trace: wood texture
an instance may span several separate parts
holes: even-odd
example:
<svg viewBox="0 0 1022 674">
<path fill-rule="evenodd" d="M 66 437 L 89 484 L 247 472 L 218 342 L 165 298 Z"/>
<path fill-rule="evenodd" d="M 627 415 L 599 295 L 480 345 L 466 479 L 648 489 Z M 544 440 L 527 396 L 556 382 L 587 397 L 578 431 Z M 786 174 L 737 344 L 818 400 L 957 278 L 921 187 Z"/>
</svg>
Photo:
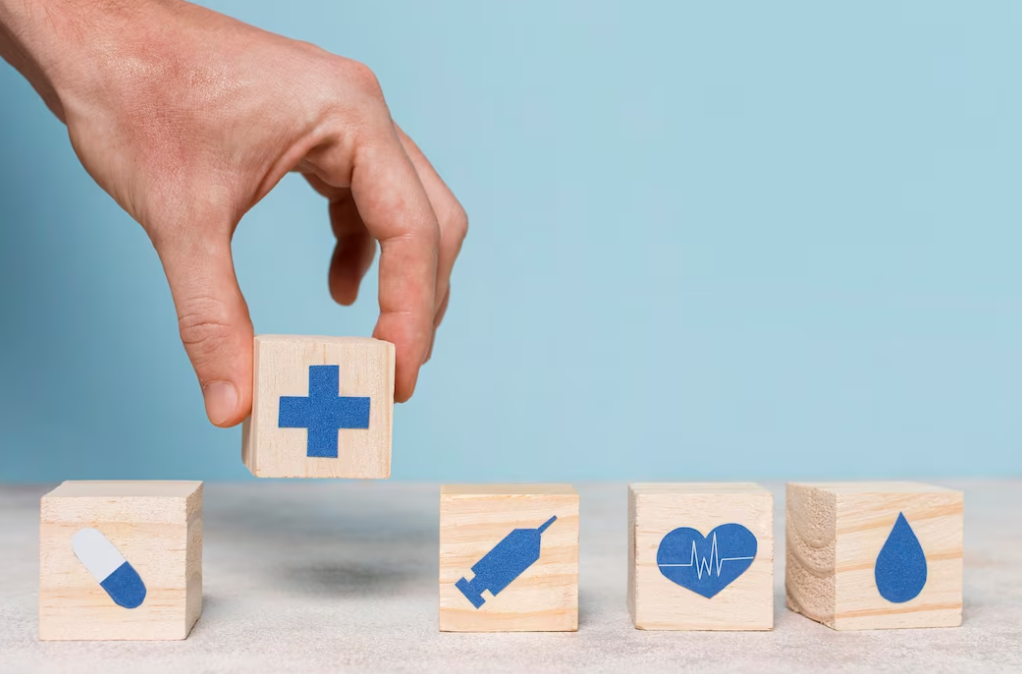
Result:
<svg viewBox="0 0 1022 674">
<path fill-rule="evenodd" d="M 959 491 L 919 483 L 899 482 L 789 483 L 786 501 L 786 591 L 788 608 L 838 630 L 851 630 L 957 626 L 961 624 L 963 559 L 963 494 Z M 875 563 L 900 513 L 904 514 L 917 537 L 927 560 L 927 578 L 920 595 L 904 603 L 890 603 L 879 594 L 875 578 Z"/>
<path fill-rule="evenodd" d="M 452 485 L 442 487 L 440 503 L 439 625 L 441 631 L 476 632 L 521 631 L 576 631 L 578 626 L 578 564 L 579 496 L 571 485 Z M 477 610 L 455 585 L 460 578 L 473 579 L 472 567 L 516 528 L 537 528 L 556 514 L 557 520 L 542 534 L 540 558 L 494 598 L 489 592 L 484 593 L 486 602 Z"/>
<path fill-rule="evenodd" d="M 765 488 L 753 483 L 641 483 L 629 485 L 628 560 L 628 595 L 629 609 L 636 628 L 648 630 L 771 630 L 773 626 L 773 497 Z M 668 533 L 680 527 L 691 527 L 706 536 L 717 526 L 730 523 L 742 524 L 757 538 L 757 553 L 750 567 L 740 576 L 712 598 L 707 598 L 674 583 L 662 574 L 657 563 L 657 553 L 661 542 Z"/>
<path fill-rule="evenodd" d="M 41 499 L 40 550 L 39 639 L 44 640 L 178 640 L 186 638 L 202 610 L 202 482 L 193 481 L 67 481 Z M 146 598 L 138 608 L 126 609 L 116 605 L 72 551 L 72 535 L 84 528 L 97 528 L 138 572 L 146 586 Z"/>
<path fill-rule="evenodd" d="M 243 426 L 243 460 L 253 474 L 260 477 L 387 478 L 390 474 L 395 361 L 394 345 L 370 338 L 261 335 L 254 338 L 254 390 L 252 415 Z M 307 457 L 307 430 L 300 428 L 278 428 L 280 396 L 307 396 L 309 392 L 309 369 L 310 365 L 338 365 L 340 370 L 339 396 L 370 397 L 369 429 L 339 429 L 338 434 L 338 457 Z"/>
</svg>

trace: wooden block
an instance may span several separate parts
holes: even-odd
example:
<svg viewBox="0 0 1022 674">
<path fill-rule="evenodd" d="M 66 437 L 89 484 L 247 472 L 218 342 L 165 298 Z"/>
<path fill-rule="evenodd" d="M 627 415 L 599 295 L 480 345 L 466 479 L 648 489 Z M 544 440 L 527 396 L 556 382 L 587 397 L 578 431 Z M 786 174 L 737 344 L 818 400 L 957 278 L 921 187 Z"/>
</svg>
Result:
<svg viewBox="0 0 1022 674">
<path fill-rule="evenodd" d="M 789 608 L 838 630 L 856 630 L 956 626 L 961 625 L 963 558 L 963 493 L 936 486 L 907 482 L 789 483 L 786 502 L 786 595 Z"/>
<path fill-rule="evenodd" d="M 395 362 L 394 344 L 370 338 L 279 335 L 255 336 L 253 412 L 243 427 L 243 461 L 256 477 L 387 478 L 390 474 Z"/>
<path fill-rule="evenodd" d="M 41 499 L 39 627 L 40 640 L 184 640 L 202 611 L 202 481 L 66 481 Z"/>
<path fill-rule="evenodd" d="M 439 623 L 441 631 L 474 632 L 522 631 L 576 631 L 578 624 L 578 566 L 579 496 L 571 485 L 447 485 L 442 488 L 440 504 L 440 604 Z"/>
<path fill-rule="evenodd" d="M 773 494 L 755 483 L 645 483 L 629 485 L 628 566 L 628 604 L 635 628 L 647 630 L 772 630 L 773 624 Z"/>
</svg>

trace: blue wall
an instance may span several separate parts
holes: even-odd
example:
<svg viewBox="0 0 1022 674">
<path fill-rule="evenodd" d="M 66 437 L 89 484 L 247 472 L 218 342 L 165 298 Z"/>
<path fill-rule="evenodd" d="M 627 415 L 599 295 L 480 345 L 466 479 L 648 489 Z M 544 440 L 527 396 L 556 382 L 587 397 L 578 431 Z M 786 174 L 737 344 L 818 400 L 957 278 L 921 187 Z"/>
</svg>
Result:
<svg viewBox="0 0 1022 674">
<path fill-rule="evenodd" d="M 998 475 L 1022 475 L 1022 6 L 1014 2 L 583 2 L 361 2 L 216 0 L 210 7 L 371 64 L 383 83 L 395 117 L 428 153 L 469 211 L 473 225 L 454 279 L 451 311 L 414 400 L 396 411 L 394 477 L 450 481 Z M 175 315 L 157 258 L 142 231 L 94 185 L 76 161 L 63 130 L 12 69 L 2 66 L 0 81 L 0 479 L 244 477 L 238 431 L 212 429 L 176 331 Z M 235 241 L 239 274 L 258 332 L 370 334 L 375 318 L 374 281 L 353 310 L 334 306 L 325 287 L 332 243 L 324 204 L 299 178 L 290 177 L 244 220 Z"/>
</svg>

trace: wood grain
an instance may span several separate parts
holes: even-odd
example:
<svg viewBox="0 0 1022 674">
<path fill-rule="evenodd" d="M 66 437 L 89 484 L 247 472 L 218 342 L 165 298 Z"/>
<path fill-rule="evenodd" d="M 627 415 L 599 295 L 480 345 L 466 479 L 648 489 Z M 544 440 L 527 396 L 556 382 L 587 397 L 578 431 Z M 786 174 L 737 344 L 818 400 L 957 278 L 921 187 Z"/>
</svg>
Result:
<svg viewBox="0 0 1022 674">
<path fill-rule="evenodd" d="M 628 592 L 629 608 L 635 628 L 647 630 L 771 630 L 773 625 L 773 498 L 769 491 L 754 483 L 641 483 L 629 485 L 628 564 Z M 757 538 L 757 552 L 752 564 L 743 574 L 713 597 L 709 599 L 676 584 L 662 574 L 657 563 L 657 553 L 663 537 L 678 527 L 690 527 L 707 536 L 717 526 L 729 523 L 742 524 Z"/>
<path fill-rule="evenodd" d="M 828 483 L 792 483 L 787 486 L 786 513 L 786 595 L 789 608 L 838 630 L 883 629 L 956 626 L 961 625 L 963 556 L 963 492 L 926 484 L 902 482 L 834 482 Z M 927 560 L 927 582 L 918 596 L 904 603 L 892 603 L 881 597 L 875 583 L 875 562 L 900 513 L 904 514 L 919 540 Z"/>
<path fill-rule="evenodd" d="M 178 640 L 186 638 L 202 611 L 202 482 L 193 481 L 67 481 L 41 499 L 40 550 L 39 634 L 40 640 Z M 144 602 L 133 610 L 116 605 L 74 554 L 70 538 L 82 528 L 97 528 L 118 550 L 140 575 L 147 588 Z"/>
<path fill-rule="evenodd" d="M 395 353 L 393 344 L 371 338 L 282 335 L 255 336 L 253 413 L 243 426 L 243 462 L 256 477 L 385 478 L 390 476 Z M 339 396 L 370 397 L 369 429 L 339 429 L 338 434 L 338 457 L 307 457 L 307 430 L 299 428 L 279 428 L 278 422 L 280 396 L 307 396 L 309 392 L 309 369 L 310 365 L 338 365 L 340 371 Z"/>
<path fill-rule="evenodd" d="M 440 505 L 439 627 L 441 631 L 474 632 L 522 631 L 576 631 L 578 626 L 578 562 L 579 496 L 571 485 L 451 485 L 442 487 Z M 454 585 L 461 578 L 473 579 L 472 567 L 515 528 L 536 528 L 556 514 L 557 520 L 542 534 L 540 558 L 494 598 L 488 591 L 484 595 L 486 602 L 477 610 Z"/>
</svg>

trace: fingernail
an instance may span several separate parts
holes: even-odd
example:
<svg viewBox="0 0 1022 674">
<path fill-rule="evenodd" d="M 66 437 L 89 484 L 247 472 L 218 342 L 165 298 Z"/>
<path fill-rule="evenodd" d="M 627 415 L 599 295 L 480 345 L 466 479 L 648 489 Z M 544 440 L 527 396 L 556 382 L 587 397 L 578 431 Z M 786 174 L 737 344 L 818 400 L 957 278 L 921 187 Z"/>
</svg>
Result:
<svg viewBox="0 0 1022 674">
<path fill-rule="evenodd" d="M 238 401 L 238 396 L 236 388 L 232 383 L 223 381 L 214 381 L 206 384 L 203 388 L 205 406 L 208 418 L 215 425 L 219 426 L 225 423 L 235 415 Z"/>
</svg>

